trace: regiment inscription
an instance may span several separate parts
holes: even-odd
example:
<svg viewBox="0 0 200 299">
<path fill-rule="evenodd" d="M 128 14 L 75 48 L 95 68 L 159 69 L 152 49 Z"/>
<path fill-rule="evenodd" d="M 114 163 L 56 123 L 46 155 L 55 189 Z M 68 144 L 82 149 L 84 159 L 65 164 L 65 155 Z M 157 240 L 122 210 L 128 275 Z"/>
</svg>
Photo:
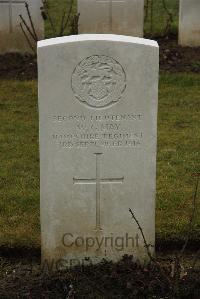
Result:
<svg viewBox="0 0 200 299">
<path fill-rule="evenodd" d="M 52 119 L 53 123 L 57 124 L 60 123 L 60 131 L 56 130 L 52 135 L 53 142 L 58 146 L 62 148 L 85 148 L 94 146 L 103 147 L 138 147 L 142 146 L 143 137 L 142 124 L 142 114 L 127 113 L 122 115 L 111 115 L 107 114 L 97 115 L 93 114 L 81 115 L 67 115 L 53 116 Z"/>
</svg>

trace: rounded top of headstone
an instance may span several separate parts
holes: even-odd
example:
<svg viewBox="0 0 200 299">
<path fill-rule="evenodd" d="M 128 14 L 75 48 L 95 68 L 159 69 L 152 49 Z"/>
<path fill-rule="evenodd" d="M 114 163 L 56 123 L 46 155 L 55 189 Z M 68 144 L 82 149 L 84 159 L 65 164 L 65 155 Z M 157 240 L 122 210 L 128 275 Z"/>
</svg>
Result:
<svg viewBox="0 0 200 299">
<path fill-rule="evenodd" d="M 141 45 L 154 47 L 158 48 L 159 47 L 157 42 L 156 41 L 147 39 L 129 36 L 120 35 L 112 34 L 82 34 L 78 35 L 74 35 L 49 39 L 44 40 L 37 42 L 38 48 L 57 45 L 61 44 L 78 42 L 97 41 L 106 41 L 128 43 L 137 44 Z"/>
</svg>

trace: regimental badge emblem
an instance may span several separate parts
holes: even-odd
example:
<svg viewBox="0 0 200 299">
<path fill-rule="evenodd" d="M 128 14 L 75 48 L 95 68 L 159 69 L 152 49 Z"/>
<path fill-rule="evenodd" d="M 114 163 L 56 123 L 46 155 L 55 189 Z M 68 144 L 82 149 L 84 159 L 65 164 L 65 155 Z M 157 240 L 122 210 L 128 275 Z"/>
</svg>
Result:
<svg viewBox="0 0 200 299">
<path fill-rule="evenodd" d="M 72 75 L 72 89 L 76 98 L 81 102 L 86 105 L 90 107 L 97 108 L 105 108 L 110 106 L 116 103 L 121 99 L 124 92 L 126 88 L 126 75 L 124 70 L 120 63 L 110 57 L 102 55 L 93 55 L 81 61 L 76 67 Z"/>
</svg>

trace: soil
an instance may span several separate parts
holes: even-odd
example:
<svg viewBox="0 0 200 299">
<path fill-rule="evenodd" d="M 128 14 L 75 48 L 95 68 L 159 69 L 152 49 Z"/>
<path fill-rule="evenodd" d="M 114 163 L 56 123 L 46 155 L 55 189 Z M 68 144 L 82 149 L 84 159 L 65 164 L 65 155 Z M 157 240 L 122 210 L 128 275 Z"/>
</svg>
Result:
<svg viewBox="0 0 200 299">
<path fill-rule="evenodd" d="M 193 72 L 200 73 L 200 48 L 182 47 L 177 44 L 177 35 L 169 35 L 171 36 L 153 38 L 157 40 L 160 47 L 160 71 L 179 72 Z M 0 55 L 0 79 L 10 79 L 29 80 L 37 78 L 37 61 L 36 57 L 29 54 L 23 55 L 16 53 L 9 53 L 4 55 Z"/>
<path fill-rule="evenodd" d="M 162 71 L 177 72 L 191 72 L 200 73 L 200 47 L 193 48 L 191 47 L 181 47 L 181 46 L 177 44 L 177 37 L 176 35 L 173 35 L 164 37 L 158 38 L 160 37 L 156 38 L 160 47 L 160 68 Z"/>
<path fill-rule="evenodd" d="M 155 298 L 170 299 L 177 298 L 200 299 L 200 269 L 199 264 L 193 271 L 190 267 L 193 256 L 189 255 L 184 258 L 186 265 L 182 270 L 180 279 L 176 280 L 172 277 L 172 258 L 167 256 L 157 258 L 158 267 L 155 263 L 143 266 L 133 262 L 132 257 L 126 256 L 119 262 L 115 264 L 111 262 L 103 261 L 100 265 L 77 266 L 70 269 L 56 272 L 47 271 L 47 267 L 40 268 L 40 259 L 36 256 L 28 257 L 19 259 L 14 257 L 6 258 L 4 257 L 0 258 L 0 299 L 23 298 L 32 299 L 36 298 L 55 299 L 63 298 L 64 299 L 78 299 L 85 298 L 90 299 L 135 298 L 139 299 L 146 298 L 151 299 Z M 159 267 L 162 267 L 162 272 Z"/>
</svg>

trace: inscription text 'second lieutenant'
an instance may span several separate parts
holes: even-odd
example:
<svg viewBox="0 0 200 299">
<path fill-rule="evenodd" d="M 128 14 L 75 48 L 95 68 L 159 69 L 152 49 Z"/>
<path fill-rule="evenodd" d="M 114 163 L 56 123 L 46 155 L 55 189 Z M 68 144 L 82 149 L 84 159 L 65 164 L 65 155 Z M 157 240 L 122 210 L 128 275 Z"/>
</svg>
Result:
<svg viewBox="0 0 200 299">
<path fill-rule="evenodd" d="M 113 121 L 141 121 L 143 116 L 141 113 L 133 114 L 135 113 L 131 113 L 127 114 L 113 114 L 97 115 L 93 114 L 89 115 L 53 115 L 53 117 L 52 117 L 54 122 L 60 122 L 75 121 L 79 122 L 90 121 L 100 122 L 109 121 L 115 122 Z"/>
<path fill-rule="evenodd" d="M 105 108 L 110 106 L 116 103 L 121 99 L 122 95 L 125 90 L 126 86 L 126 75 L 124 70 L 121 65 L 117 61 L 110 57 L 102 55 L 94 55 L 85 59 L 78 64 L 75 69 L 72 75 L 72 89 L 76 98 L 81 102 L 90 107 L 95 108 Z"/>
</svg>

